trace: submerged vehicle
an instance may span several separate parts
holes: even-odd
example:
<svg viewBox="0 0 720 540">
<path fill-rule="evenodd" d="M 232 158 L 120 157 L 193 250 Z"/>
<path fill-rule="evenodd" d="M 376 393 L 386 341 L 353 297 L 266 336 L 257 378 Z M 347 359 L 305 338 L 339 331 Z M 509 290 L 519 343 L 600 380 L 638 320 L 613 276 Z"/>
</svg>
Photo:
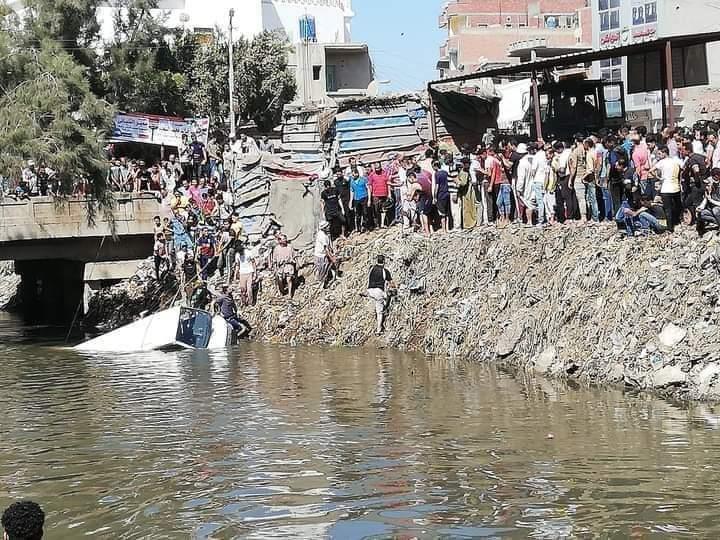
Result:
<svg viewBox="0 0 720 540">
<path fill-rule="evenodd" d="M 86 352 L 143 352 L 159 350 L 206 349 L 222 348 L 231 345 L 233 340 L 233 331 L 231 326 L 221 317 L 204 310 L 184 307 L 176 307 L 156 313 L 76 346 L 74 350 Z"/>
</svg>

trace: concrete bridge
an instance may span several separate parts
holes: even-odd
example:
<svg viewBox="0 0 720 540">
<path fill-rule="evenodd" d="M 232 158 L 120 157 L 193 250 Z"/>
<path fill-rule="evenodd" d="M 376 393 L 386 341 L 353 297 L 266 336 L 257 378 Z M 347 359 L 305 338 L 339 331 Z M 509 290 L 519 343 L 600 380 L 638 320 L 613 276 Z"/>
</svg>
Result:
<svg viewBox="0 0 720 540">
<path fill-rule="evenodd" d="M 93 224 L 88 221 L 87 201 L 83 198 L 70 198 L 66 200 L 57 200 L 51 197 L 38 197 L 23 201 L 4 200 L 0 202 L 0 260 L 14 260 L 16 272 L 22 277 L 20 289 L 21 301 L 25 312 L 32 320 L 46 322 L 68 322 L 73 316 L 86 288 L 94 289 L 101 283 L 105 285 L 130 276 L 135 269 L 137 260 L 146 258 L 152 251 L 153 216 L 160 214 L 160 205 L 155 197 L 148 194 L 116 194 L 116 205 L 113 224 L 98 214 Z M 97 270 L 88 272 L 88 267 Z"/>
</svg>

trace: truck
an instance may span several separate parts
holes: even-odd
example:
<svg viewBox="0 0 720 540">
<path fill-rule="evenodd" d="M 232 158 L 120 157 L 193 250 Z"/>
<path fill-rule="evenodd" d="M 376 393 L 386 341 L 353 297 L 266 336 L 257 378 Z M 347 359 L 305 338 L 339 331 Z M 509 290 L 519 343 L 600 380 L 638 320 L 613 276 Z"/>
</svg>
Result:
<svg viewBox="0 0 720 540">
<path fill-rule="evenodd" d="M 570 140 L 577 132 L 586 135 L 597 132 L 603 129 L 616 130 L 625 123 L 625 107 L 623 83 L 588 79 L 569 79 L 544 83 L 538 86 L 542 135 L 545 140 Z M 525 132 L 533 140 L 538 137 L 531 80 L 525 79 L 499 87 L 503 95 L 500 104 L 500 112 L 498 123 L 500 129 L 518 133 Z"/>
</svg>

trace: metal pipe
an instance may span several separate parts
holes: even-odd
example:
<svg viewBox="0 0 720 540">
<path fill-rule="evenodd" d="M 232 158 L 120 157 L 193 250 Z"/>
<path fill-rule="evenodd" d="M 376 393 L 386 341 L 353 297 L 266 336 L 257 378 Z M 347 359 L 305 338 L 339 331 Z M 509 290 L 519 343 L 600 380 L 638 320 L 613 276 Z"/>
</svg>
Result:
<svg viewBox="0 0 720 540">
<path fill-rule="evenodd" d="M 663 56 L 664 54 L 664 46 L 657 51 L 661 68 L 661 90 L 660 88 L 661 101 L 662 127 L 668 126 L 667 105 L 667 99 L 666 95 L 667 71 Z"/>
<path fill-rule="evenodd" d="M 437 140 L 437 128 L 435 106 L 431 91 L 428 85 L 429 107 L 429 119 L 430 135 L 432 140 Z"/>
<path fill-rule="evenodd" d="M 673 72 L 672 49 L 672 45 L 670 41 L 667 41 L 665 45 L 665 62 L 666 76 L 667 98 L 667 110 L 668 124 L 671 128 L 675 126 L 675 121 L 674 100 L 673 95 L 674 89 Z"/>
<path fill-rule="evenodd" d="M 536 129 L 537 139 L 541 141 L 543 137 L 541 121 L 541 115 L 539 95 L 537 80 L 537 73 L 533 69 L 532 74 L 532 87 L 534 107 L 534 112 Z"/>
</svg>

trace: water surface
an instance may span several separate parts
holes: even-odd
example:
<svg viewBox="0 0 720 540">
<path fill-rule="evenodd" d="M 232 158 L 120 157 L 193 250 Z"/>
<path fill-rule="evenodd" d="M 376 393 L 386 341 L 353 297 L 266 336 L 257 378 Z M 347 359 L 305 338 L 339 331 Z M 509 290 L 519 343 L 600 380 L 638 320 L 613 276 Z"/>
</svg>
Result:
<svg viewBox="0 0 720 540">
<path fill-rule="evenodd" d="M 0 351 L 5 362 L 0 374 L 0 506 L 20 497 L 37 499 L 48 512 L 48 539 L 105 538 L 121 539 L 424 538 L 720 537 L 719 496 L 720 415 L 709 406 L 683 408 L 658 400 L 613 391 L 578 389 L 499 373 L 485 366 L 380 351 L 291 348 L 245 345 L 228 351 L 93 357 L 78 355 L 42 340 L 52 329 L 23 329 L 12 319 L 0 320 Z"/>
</svg>

